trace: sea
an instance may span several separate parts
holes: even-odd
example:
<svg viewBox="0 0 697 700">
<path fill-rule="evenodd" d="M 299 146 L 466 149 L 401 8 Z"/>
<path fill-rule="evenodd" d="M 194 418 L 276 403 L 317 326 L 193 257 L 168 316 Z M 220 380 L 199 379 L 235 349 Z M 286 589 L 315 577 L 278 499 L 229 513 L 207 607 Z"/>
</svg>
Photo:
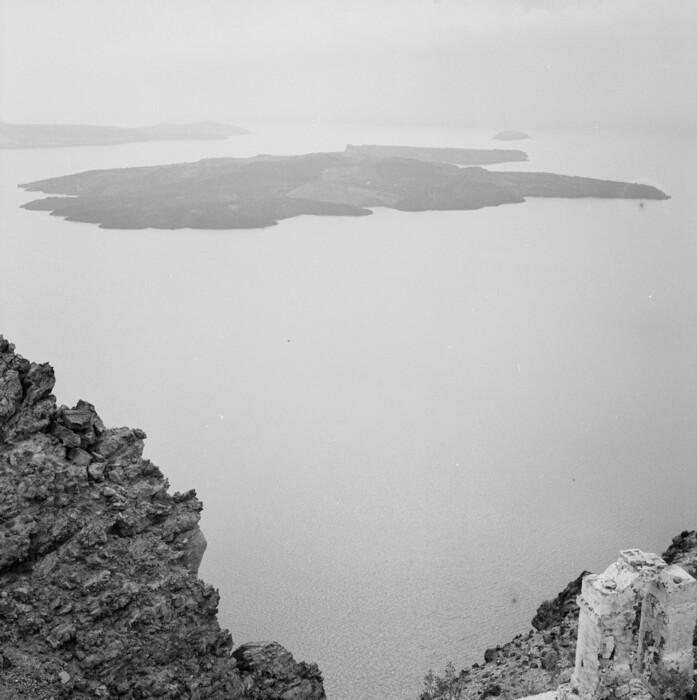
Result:
<svg viewBox="0 0 697 700">
<path fill-rule="evenodd" d="M 451 661 L 457 669 L 482 661 L 484 650 L 528 630 L 537 606 L 584 570 L 601 571 L 626 547 L 661 553 L 677 532 L 697 527 L 697 141 L 694 130 L 645 126 L 533 129 L 525 142 L 491 141 L 500 124 L 487 128 L 298 124 L 246 124 L 254 133 L 224 141 L 139 143 L 117 146 L 0 151 L 0 330 L 24 356 L 56 367 L 58 403 L 92 402 L 107 425 L 141 427 L 148 435 L 145 454 L 167 474 L 173 491 L 195 488 L 204 505 L 202 525 L 209 546 L 199 575 L 221 591 L 220 620 L 237 643 L 274 640 L 322 669 L 329 700 L 417 700 L 427 671 L 439 672 Z M 19 183 L 86 170 L 192 161 L 213 157 L 343 150 L 347 143 L 523 149 L 529 161 L 491 166 L 498 170 L 544 171 L 652 184 L 672 196 L 668 201 L 541 199 L 473 211 L 417 213 L 378 209 L 369 217 L 297 217 L 262 230 L 109 230 L 19 208 L 40 195 L 17 188 Z"/>
</svg>

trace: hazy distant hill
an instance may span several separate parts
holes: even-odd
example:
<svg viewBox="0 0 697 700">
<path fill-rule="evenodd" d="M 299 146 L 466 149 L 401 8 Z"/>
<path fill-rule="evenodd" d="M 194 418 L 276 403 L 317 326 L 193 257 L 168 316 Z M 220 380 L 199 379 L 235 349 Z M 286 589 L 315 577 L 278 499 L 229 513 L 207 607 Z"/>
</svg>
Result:
<svg viewBox="0 0 697 700">
<path fill-rule="evenodd" d="M 360 154 L 383 158 L 391 157 L 408 158 L 426 161 L 464 165 L 487 165 L 528 160 L 528 156 L 524 151 L 505 149 L 471 149 L 447 147 L 431 147 L 380 145 L 346 145 L 346 153 L 354 155 Z"/>
<path fill-rule="evenodd" d="M 162 124 L 133 128 L 127 128 L 114 126 L 51 124 L 17 124 L 0 122 L 0 149 L 10 149 L 107 145 L 145 141 L 164 140 L 208 140 L 225 139 L 230 136 L 250 133 L 241 127 L 210 122 L 203 122 L 188 124 Z"/>
</svg>

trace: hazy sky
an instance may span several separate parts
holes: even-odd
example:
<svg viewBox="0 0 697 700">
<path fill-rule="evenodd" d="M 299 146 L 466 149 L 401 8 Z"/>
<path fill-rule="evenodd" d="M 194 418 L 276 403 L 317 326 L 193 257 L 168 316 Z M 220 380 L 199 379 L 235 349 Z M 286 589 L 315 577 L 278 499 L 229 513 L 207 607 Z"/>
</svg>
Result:
<svg viewBox="0 0 697 700">
<path fill-rule="evenodd" d="M 697 2 L 689 0 L 0 0 L 0 121 L 138 124 L 209 119 L 241 124 L 263 120 L 346 121 L 350 120 L 440 123 L 494 123 L 523 128 L 540 123 L 667 120 L 684 122 L 697 119 Z"/>
</svg>

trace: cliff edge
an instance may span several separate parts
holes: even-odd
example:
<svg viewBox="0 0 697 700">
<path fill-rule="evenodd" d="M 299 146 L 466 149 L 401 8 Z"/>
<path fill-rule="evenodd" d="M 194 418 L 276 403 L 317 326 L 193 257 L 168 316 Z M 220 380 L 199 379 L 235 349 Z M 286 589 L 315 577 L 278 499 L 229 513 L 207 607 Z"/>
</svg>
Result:
<svg viewBox="0 0 697 700">
<path fill-rule="evenodd" d="M 32 363 L 15 353 L 14 346 L 0 335 L 0 698 L 120 698 L 300 700 L 321 700 L 326 698 L 318 666 L 297 661 L 277 643 L 246 644 L 233 651 L 232 636 L 217 622 L 218 592 L 196 576 L 206 543 L 198 525 L 202 506 L 194 491 L 169 494 L 168 483 L 157 466 L 142 457 L 144 433 L 139 429 L 105 427 L 92 405 L 82 400 L 73 408 L 58 406 L 52 392 L 56 378 L 50 365 Z"/>
</svg>

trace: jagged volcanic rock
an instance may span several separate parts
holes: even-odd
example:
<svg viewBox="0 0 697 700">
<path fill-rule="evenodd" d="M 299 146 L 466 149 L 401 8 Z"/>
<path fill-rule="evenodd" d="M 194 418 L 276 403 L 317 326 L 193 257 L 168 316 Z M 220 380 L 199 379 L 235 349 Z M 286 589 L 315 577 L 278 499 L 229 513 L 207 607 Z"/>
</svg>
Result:
<svg viewBox="0 0 697 700">
<path fill-rule="evenodd" d="M 218 592 L 195 576 L 206 544 L 198 525 L 202 505 L 193 491 L 169 495 L 168 483 L 156 465 L 142 457 L 144 432 L 135 428 L 106 428 L 90 403 L 81 401 L 73 408 L 57 407 L 53 394 L 54 372 L 48 364 L 33 364 L 14 352 L 14 347 L 0 336 L 0 698 L 143 698 L 320 700 L 325 697 L 321 675 L 314 664 L 296 663 L 290 653 L 275 643 L 243 647 L 233 656 L 230 632 L 220 629 L 217 619 Z"/>
<path fill-rule="evenodd" d="M 233 656 L 238 663 L 238 667 L 242 673 L 246 674 L 245 682 L 253 697 L 259 699 L 280 697 L 284 700 L 321 700 L 325 697 L 321 681 L 316 665 L 295 662 L 291 654 L 280 645 L 274 642 L 244 644 L 234 651 Z"/>
<path fill-rule="evenodd" d="M 552 600 L 545 601 L 539 606 L 535 616 L 531 623 L 534 628 L 541 631 L 560 624 L 566 615 L 570 613 L 575 614 L 578 610 L 577 597 L 581 592 L 582 580 L 589 572 L 584 570 L 576 579 L 568 583 L 566 587 Z"/>
</svg>

